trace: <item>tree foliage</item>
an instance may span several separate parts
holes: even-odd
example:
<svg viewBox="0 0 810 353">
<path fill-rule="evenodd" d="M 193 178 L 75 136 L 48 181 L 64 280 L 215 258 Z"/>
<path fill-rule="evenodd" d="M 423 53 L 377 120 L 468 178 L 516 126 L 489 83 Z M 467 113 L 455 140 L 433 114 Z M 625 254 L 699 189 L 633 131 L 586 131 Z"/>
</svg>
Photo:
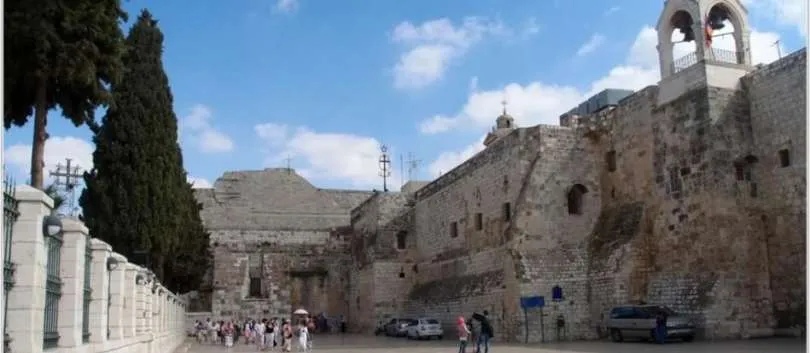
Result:
<svg viewBox="0 0 810 353">
<path fill-rule="evenodd" d="M 13 0 L 5 2 L 4 21 L 4 125 L 7 130 L 13 125 L 22 126 L 34 115 L 34 134 L 32 148 L 31 183 L 35 188 L 43 189 L 43 170 L 44 147 L 46 139 L 47 112 L 57 107 L 61 108 L 63 116 L 78 126 L 87 123 L 94 127 L 94 112 L 98 106 L 108 103 L 110 97 L 108 86 L 120 77 L 122 64 L 120 56 L 123 50 L 123 35 L 119 26 L 121 21 L 126 21 L 126 13 L 121 9 L 120 0 Z"/>
<path fill-rule="evenodd" d="M 197 264 L 199 258 L 208 259 L 208 236 L 202 226 L 199 215 L 199 205 L 195 200 L 184 170 L 181 149 L 177 141 L 177 118 L 173 111 L 173 99 L 162 61 L 163 35 L 149 11 L 143 10 L 126 39 L 127 49 L 122 59 L 126 68 L 120 82 L 112 86 L 113 100 L 94 139 L 96 149 L 93 155 L 94 169 L 84 175 L 86 187 L 80 199 L 85 221 L 92 234 L 112 245 L 116 251 L 130 258 L 138 251 L 147 251 L 150 261 L 149 266 L 163 283 L 173 290 L 180 288 L 173 281 L 202 272 L 205 268 L 186 269 Z M 184 283 L 182 288 L 191 287 L 199 283 Z"/>
</svg>

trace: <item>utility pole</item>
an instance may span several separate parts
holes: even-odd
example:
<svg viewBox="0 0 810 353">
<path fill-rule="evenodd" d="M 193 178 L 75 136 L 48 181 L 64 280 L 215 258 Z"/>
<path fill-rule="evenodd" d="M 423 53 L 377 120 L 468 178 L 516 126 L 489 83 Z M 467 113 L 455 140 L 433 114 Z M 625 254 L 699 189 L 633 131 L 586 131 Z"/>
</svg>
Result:
<svg viewBox="0 0 810 353">
<path fill-rule="evenodd" d="M 778 54 L 778 58 L 781 59 L 782 57 L 782 53 L 780 44 L 780 40 L 778 39 L 777 39 L 772 46 L 776 46 L 776 47 Z"/>
<path fill-rule="evenodd" d="M 62 187 L 69 195 L 68 201 L 70 216 L 76 215 L 74 214 L 75 196 L 75 188 L 79 185 L 81 176 L 80 171 L 80 167 L 77 165 L 71 165 L 72 160 L 70 158 L 66 158 L 66 164 L 63 168 L 62 163 L 58 163 L 55 171 L 49 171 L 50 176 L 55 177 L 55 185 L 58 187 Z"/>
<path fill-rule="evenodd" d="M 391 175 L 390 167 L 391 161 L 388 155 L 388 148 L 385 144 L 380 147 L 381 154 L 379 160 L 380 175 L 383 179 L 383 191 L 386 192 L 388 191 L 387 186 L 387 180 Z"/>
<path fill-rule="evenodd" d="M 419 164 L 421 163 L 421 160 L 417 160 L 413 154 L 409 152 L 408 157 L 408 162 L 407 160 L 408 168 L 408 179 L 410 180 L 414 180 L 418 175 Z"/>
</svg>

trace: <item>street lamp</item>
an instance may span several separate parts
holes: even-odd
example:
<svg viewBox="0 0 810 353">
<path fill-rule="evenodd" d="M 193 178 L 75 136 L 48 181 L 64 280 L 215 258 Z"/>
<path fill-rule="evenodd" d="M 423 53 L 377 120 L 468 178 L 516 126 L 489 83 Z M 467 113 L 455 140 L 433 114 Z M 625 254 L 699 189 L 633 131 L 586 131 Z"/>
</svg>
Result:
<svg viewBox="0 0 810 353">
<path fill-rule="evenodd" d="M 43 232 L 46 237 L 54 237 L 58 235 L 62 232 L 63 226 L 61 219 L 59 217 L 52 215 L 48 215 L 44 217 L 43 224 Z"/>
<path fill-rule="evenodd" d="M 118 259 L 117 259 L 113 257 L 108 257 L 107 260 L 106 264 L 108 271 L 112 271 L 116 269 L 118 267 L 119 263 Z"/>
</svg>

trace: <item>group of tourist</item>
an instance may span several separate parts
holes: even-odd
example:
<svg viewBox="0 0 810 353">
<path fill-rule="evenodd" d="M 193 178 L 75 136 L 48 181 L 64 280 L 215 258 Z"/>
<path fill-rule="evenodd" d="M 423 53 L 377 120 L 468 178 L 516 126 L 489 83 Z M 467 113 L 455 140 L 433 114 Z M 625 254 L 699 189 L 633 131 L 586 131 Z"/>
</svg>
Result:
<svg viewBox="0 0 810 353">
<path fill-rule="evenodd" d="M 316 321 L 311 316 L 299 320 L 296 326 L 291 320 L 275 318 L 269 319 L 263 319 L 259 321 L 248 319 L 242 325 L 229 321 L 212 321 L 209 317 L 205 322 L 195 321 L 195 331 L 198 342 L 221 345 L 229 348 L 238 342 L 238 338 L 243 337 L 246 345 L 255 344 L 260 352 L 268 350 L 275 351 L 279 348 L 281 352 L 292 352 L 293 341 L 297 339 L 299 352 L 309 352 L 312 348 L 312 332 L 317 330 Z"/>
<path fill-rule="evenodd" d="M 473 351 L 475 353 L 489 353 L 490 341 L 494 335 L 494 331 L 489 320 L 488 311 L 484 309 L 483 315 L 475 313 L 473 314 L 472 319 L 466 319 L 461 315 L 457 320 L 457 329 L 459 341 L 459 353 L 466 353 L 466 349 L 469 341 L 473 341 L 473 338 L 475 338 L 475 347 Z M 478 330 L 475 330 L 472 324 L 473 320 L 478 321 Z M 472 336 L 475 331 L 476 337 Z"/>
</svg>

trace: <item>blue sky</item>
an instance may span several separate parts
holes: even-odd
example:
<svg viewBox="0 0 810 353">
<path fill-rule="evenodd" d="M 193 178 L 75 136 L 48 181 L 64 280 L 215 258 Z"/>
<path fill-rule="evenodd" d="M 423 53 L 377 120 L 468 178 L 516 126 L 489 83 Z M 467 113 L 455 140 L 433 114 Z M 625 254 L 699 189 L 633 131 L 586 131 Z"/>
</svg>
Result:
<svg viewBox="0 0 810 353">
<path fill-rule="evenodd" d="M 174 95 L 186 168 L 199 187 L 210 184 L 226 170 L 249 170 L 285 166 L 288 156 L 293 167 L 319 187 L 354 188 L 381 188 L 377 162 L 379 144 L 389 144 L 394 170 L 393 183 L 398 186 L 409 173 L 400 169 L 400 155 L 420 160 L 414 179 L 434 179 L 481 149 L 481 140 L 506 102 L 518 125 L 557 124 L 557 116 L 603 88 L 640 88 L 658 81 L 655 27 L 663 1 L 635 0 L 595 1 L 478 0 L 474 1 L 383 0 L 347 1 L 307 0 L 178 1 L 132 0 L 123 2 L 133 21 L 141 8 L 148 8 L 159 21 L 165 36 L 164 63 Z M 771 62 L 779 56 L 773 43 L 779 38 L 783 54 L 802 48 L 806 40 L 806 0 L 749 0 L 752 54 L 756 62 Z M 86 127 L 75 128 L 54 111 L 49 120 L 50 139 L 45 149 L 48 168 L 70 156 L 86 169 L 92 165 L 90 135 Z M 4 148 L 8 171 L 25 181 L 30 157 L 31 126 L 5 131 Z"/>
</svg>

